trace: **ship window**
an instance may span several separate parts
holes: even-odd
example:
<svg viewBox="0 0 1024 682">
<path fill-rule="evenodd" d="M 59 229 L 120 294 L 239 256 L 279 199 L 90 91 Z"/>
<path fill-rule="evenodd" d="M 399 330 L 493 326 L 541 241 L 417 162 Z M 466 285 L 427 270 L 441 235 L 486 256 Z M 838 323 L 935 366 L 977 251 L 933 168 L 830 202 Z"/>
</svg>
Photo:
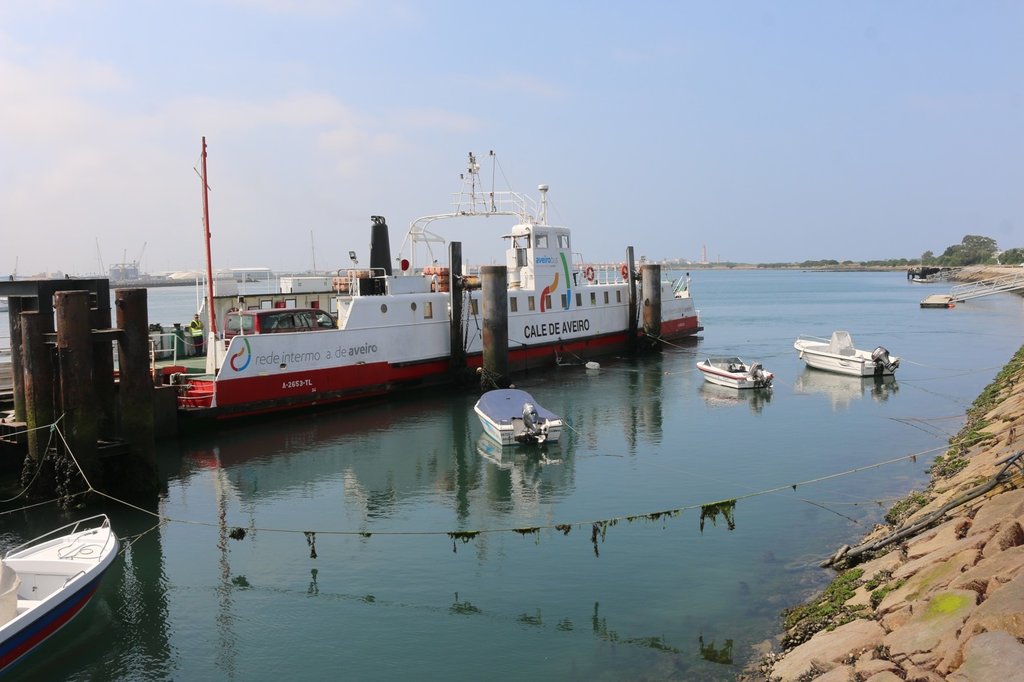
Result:
<svg viewBox="0 0 1024 682">
<path fill-rule="evenodd" d="M 414 311 L 417 309 L 417 305 L 416 302 L 412 302 L 410 308 L 411 306 L 411 310 Z"/>
<path fill-rule="evenodd" d="M 516 267 L 525 267 L 528 263 L 527 253 L 526 249 L 516 249 Z"/>
<path fill-rule="evenodd" d="M 550 294 L 545 297 L 545 304 L 547 309 L 552 309 L 552 298 Z M 564 306 L 564 299 L 563 301 L 563 308 Z"/>
<path fill-rule="evenodd" d="M 424 319 L 432 319 L 433 316 L 432 311 L 432 302 L 427 300 L 424 304 Z"/>
<path fill-rule="evenodd" d="M 510 309 L 511 312 L 517 312 L 518 308 L 518 300 L 516 296 L 509 297 Z"/>
<path fill-rule="evenodd" d="M 472 298 L 474 299 L 470 299 L 470 311 L 473 316 L 478 315 L 478 299 Z"/>
<path fill-rule="evenodd" d="M 380 309 L 381 309 L 381 313 L 386 313 L 388 309 L 386 304 L 381 304 Z"/>
<path fill-rule="evenodd" d="M 297 307 L 297 303 L 296 299 L 292 298 L 293 299 L 286 299 L 284 303 L 284 307 L 289 308 L 295 308 Z"/>
<path fill-rule="evenodd" d="M 569 249 L 569 242 L 568 235 L 564 234 L 558 234 L 558 243 L 560 248 L 565 249 Z"/>
<path fill-rule="evenodd" d="M 604 290 L 603 295 L 604 303 L 605 305 L 609 304 L 609 292 Z"/>
<path fill-rule="evenodd" d="M 576 293 L 575 297 L 576 299 L 576 306 L 581 308 L 582 304 L 582 297 L 581 293 Z"/>
<path fill-rule="evenodd" d="M 272 300 L 261 300 L 259 307 L 261 309 L 273 309 L 274 305 Z"/>
<path fill-rule="evenodd" d="M 547 234 L 535 234 L 535 248 L 540 249 L 545 249 L 548 247 L 548 243 Z"/>
<path fill-rule="evenodd" d="M 535 297 L 533 296 L 528 296 L 528 311 L 535 311 Z"/>
<path fill-rule="evenodd" d="M 616 291 L 616 301 L 617 303 L 621 303 L 621 291 Z"/>
<path fill-rule="evenodd" d="M 590 292 L 590 304 L 591 306 L 595 306 L 597 304 L 596 293 L 597 292 Z M 605 293 L 607 297 L 607 292 L 605 292 Z"/>
</svg>

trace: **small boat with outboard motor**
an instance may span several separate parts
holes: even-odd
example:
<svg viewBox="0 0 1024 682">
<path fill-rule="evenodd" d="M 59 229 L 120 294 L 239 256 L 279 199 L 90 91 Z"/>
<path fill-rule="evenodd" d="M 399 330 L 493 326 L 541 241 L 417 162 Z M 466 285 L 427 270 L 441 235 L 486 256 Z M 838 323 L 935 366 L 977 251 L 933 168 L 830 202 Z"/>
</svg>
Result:
<svg viewBox="0 0 1024 682">
<path fill-rule="evenodd" d="M 90 601 L 117 555 L 119 544 L 106 515 L 97 515 L 59 528 L 9 551 L 3 557 L 0 569 L 0 673 L 4 672 L 65 625 Z"/>
<path fill-rule="evenodd" d="M 536 400 L 526 391 L 511 388 L 491 390 L 483 394 L 474 407 L 486 434 L 502 445 L 554 443 L 558 441 L 563 424 L 562 420 L 553 413 L 538 404 Z"/>
<path fill-rule="evenodd" d="M 900 357 L 890 354 L 886 348 L 878 346 L 871 352 L 855 348 L 850 332 L 844 331 L 834 331 L 830 339 L 800 335 L 793 345 L 799 356 L 809 367 L 846 375 L 863 377 L 893 375 L 900 364 Z"/>
<path fill-rule="evenodd" d="M 770 388 L 774 374 L 765 370 L 760 362 L 755 362 L 748 365 L 738 357 L 709 357 L 695 365 L 707 382 L 729 388 L 742 389 Z"/>
</svg>

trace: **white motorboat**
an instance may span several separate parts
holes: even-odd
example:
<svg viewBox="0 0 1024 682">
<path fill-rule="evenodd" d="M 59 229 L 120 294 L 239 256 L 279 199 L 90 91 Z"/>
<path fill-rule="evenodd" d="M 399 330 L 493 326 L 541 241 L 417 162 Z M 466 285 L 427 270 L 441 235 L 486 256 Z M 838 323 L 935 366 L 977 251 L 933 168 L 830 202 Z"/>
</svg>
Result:
<svg viewBox="0 0 1024 682">
<path fill-rule="evenodd" d="M 850 334 L 846 331 L 834 331 L 830 340 L 809 336 L 800 336 L 793 344 L 800 358 L 804 360 L 809 367 L 851 376 L 874 376 L 893 375 L 900 362 L 900 357 L 890 354 L 886 348 L 879 346 L 872 351 L 859 350 L 854 345 Z"/>
<path fill-rule="evenodd" d="M 7 552 L 3 557 L 0 578 L 0 672 L 4 672 L 66 624 L 88 603 L 117 554 L 119 544 L 106 515 L 98 515 L 57 529 Z"/>
<path fill-rule="evenodd" d="M 756 362 L 748 365 L 737 357 L 710 357 L 696 364 L 707 382 L 725 387 L 739 389 L 770 388 L 774 377 L 773 373 L 764 370 L 761 363 Z"/>
<path fill-rule="evenodd" d="M 558 441 L 563 423 L 560 418 L 538 404 L 528 392 L 517 389 L 499 389 L 485 392 L 475 405 L 474 410 L 479 417 L 485 433 L 503 446 L 519 443 L 553 443 Z"/>
</svg>

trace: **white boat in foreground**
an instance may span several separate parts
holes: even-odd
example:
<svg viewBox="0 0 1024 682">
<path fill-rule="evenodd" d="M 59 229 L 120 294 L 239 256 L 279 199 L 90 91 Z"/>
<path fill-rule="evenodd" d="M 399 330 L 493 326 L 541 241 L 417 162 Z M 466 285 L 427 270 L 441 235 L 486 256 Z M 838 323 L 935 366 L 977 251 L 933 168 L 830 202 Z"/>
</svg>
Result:
<svg viewBox="0 0 1024 682">
<path fill-rule="evenodd" d="M 3 557 L 0 575 L 0 673 L 4 672 L 71 620 L 88 602 L 96 591 L 104 574 L 116 557 L 119 544 L 106 515 L 98 515 L 57 529 L 7 552 Z"/>
<path fill-rule="evenodd" d="M 710 383 L 730 388 L 740 389 L 769 388 L 774 377 L 773 373 L 764 370 L 761 364 L 756 362 L 748 365 L 737 357 L 710 357 L 696 364 L 705 379 Z"/>
<path fill-rule="evenodd" d="M 553 443 L 558 441 L 563 423 L 559 417 L 536 403 L 528 392 L 517 389 L 499 389 L 485 392 L 475 405 L 474 410 L 480 418 L 485 433 L 503 446 L 519 443 Z"/>
<path fill-rule="evenodd" d="M 849 333 L 845 331 L 834 331 L 830 340 L 808 336 L 799 336 L 794 345 L 800 358 L 804 360 L 809 367 L 851 376 L 874 376 L 893 375 L 900 362 L 900 357 L 890 354 L 886 348 L 879 346 L 873 351 L 860 350 L 855 347 Z"/>
</svg>

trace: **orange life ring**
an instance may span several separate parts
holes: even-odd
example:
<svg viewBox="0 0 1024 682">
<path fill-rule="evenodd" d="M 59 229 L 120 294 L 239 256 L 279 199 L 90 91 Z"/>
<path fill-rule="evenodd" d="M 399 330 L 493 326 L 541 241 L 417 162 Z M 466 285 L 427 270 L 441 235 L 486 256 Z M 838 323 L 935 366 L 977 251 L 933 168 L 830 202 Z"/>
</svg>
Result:
<svg viewBox="0 0 1024 682">
<path fill-rule="evenodd" d="M 588 265 L 584 271 L 584 276 L 589 282 L 593 282 L 595 278 L 595 271 L 593 267 Z"/>
<path fill-rule="evenodd" d="M 624 280 L 628 279 L 628 269 L 627 265 L 624 261 L 621 265 L 620 269 L 621 275 Z"/>
</svg>

